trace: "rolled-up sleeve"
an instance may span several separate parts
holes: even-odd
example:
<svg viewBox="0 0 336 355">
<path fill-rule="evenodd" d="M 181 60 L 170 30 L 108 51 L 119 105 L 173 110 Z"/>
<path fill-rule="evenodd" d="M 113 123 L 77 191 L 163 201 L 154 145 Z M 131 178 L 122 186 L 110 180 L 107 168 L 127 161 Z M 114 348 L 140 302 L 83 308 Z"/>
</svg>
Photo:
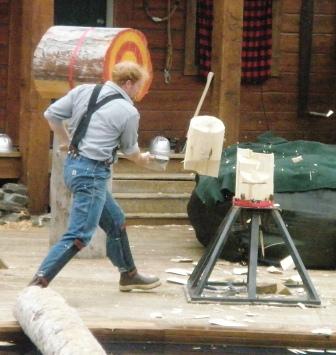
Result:
<svg viewBox="0 0 336 355">
<path fill-rule="evenodd" d="M 66 95 L 59 99 L 49 106 L 45 112 L 44 111 L 44 116 L 47 120 L 56 122 L 61 120 L 65 120 L 68 119 L 72 117 L 73 101 L 73 96 L 75 90 L 76 89 L 72 90 Z"/>
<path fill-rule="evenodd" d="M 127 120 L 126 122 L 123 130 L 120 137 L 120 149 L 125 155 L 129 155 L 134 153 L 139 152 L 138 139 L 139 114 L 134 114 L 136 115 L 130 115 Z"/>
</svg>

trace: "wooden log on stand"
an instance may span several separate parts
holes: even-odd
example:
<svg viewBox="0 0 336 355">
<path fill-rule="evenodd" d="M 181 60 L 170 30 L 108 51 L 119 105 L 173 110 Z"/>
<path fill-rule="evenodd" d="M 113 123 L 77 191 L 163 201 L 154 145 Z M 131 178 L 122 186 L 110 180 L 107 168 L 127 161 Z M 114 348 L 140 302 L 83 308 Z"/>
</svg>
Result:
<svg viewBox="0 0 336 355">
<path fill-rule="evenodd" d="M 198 174 L 218 177 L 218 174 L 220 165 L 221 155 L 223 147 L 225 128 L 223 122 L 217 118 L 212 116 L 196 116 L 191 119 L 187 136 L 187 142 L 184 163 L 184 169 L 197 172 Z"/>
<path fill-rule="evenodd" d="M 100 355 L 107 354 L 85 325 L 79 316 L 75 309 L 71 308 L 60 295 L 50 288 L 41 288 L 37 286 L 32 286 L 24 289 L 18 296 L 13 310 L 14 316 L 19 323 L 25 333 L 42 353 L 46 355 L 51 354 L 63 354 Z"/>
</svg>

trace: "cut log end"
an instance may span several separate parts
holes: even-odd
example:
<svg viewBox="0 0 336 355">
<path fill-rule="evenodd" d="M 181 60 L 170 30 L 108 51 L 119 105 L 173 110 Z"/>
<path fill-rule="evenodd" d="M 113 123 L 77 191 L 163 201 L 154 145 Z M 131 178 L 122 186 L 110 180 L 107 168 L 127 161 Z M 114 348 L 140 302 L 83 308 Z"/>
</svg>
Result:
<svg viewBox="0 0 336 355">
<path fill-rule="evenodd" d="M 136 62 L 145 68 L 149 74 L 148 80 L 143 85 L 137 97 L 137 101 L 141 100 L 147 92 L 151 84 L 153 76 L 151 59 L 144 34 L 138 30 L 126 28 L 96 28 L 69 26 L 53 26 L 45 33 L 34 52 L 33 65 L 33 73 L 36 89 L 43 98 L 57 98 L 63 96 L 72 88 L 82 83 L 103 82 L 110 80 L 113 66 L 117 63 L 123 61 L 132 61 Z"/>
</svg>

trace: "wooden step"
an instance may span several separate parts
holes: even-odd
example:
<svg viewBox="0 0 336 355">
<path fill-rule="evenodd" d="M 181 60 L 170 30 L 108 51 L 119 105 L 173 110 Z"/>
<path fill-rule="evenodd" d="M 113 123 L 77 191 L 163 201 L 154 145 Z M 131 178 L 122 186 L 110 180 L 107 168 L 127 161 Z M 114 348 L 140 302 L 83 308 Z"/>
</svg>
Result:
<svg viewBox="0 0 336 355">
<path fill-rule="evenodd" d="M 114 193 L 113 196 L 118 202 L 122 208 L 126 213 L 153 213 L 157 212 L 166 213 L 186 213 L 186 208 L 190 197 L 190 193 Z"/>
<path fill-rule="evenodd" d="M 114 178 L 112 182 L 112 189 L 113 193 L 143 193 L 147 192 L 164 193 L 191 193 L 195 185 L 195 182 L 190 180 L 166 180 L 132 179 L 116 179 Z"/>
<path fill-rule="evenodd" d="M 113 171 L 112 189 L 114 197 L 122 207 L 126 215 L 126 219 L 127 224 L 138 225 L 190 224 L 186 211 L 191 192 L 195 184 L 195 173 L 183 170 L 183 162 L 184 154 L 171 154 L 169 162 L 165 171 L 157 171 L 145 169 L 140 167 L 123 157 L 122 153 L 118 153 L 118 162 L 112 167 Z"/>
<path fill-rule="evenodd" d="M 184 155 L 182 154 L 173 154 L 170 159 L 166 167 L 166 170 L 162 171 L 150 170 L 146 168 L 139 166 L 135 164 L 131 161 L 125 158 L 122 154 L 118 154 L 118 162 L 113 165 L 113 169 L 114 173 L 130 173 L 128 172 L 137 173 L 148 173 L 152 172 L 157 174 L 178 173 L 190 173 L 190 171 L 186 171 L 183 167 L 183 163 Z"/>
<path fill-rule="evenodd" d="M 121 206 L 125 212 L 127 224 L 138 225 L 190 224 L 187 213 L 187 204 L 189 200 L 191 192 L 195 185 L 195 174 L 191 172 L 183 170 L 184 154 L 172 154 L 169 162 L 165 171 L 159 171 L 149 170 L 138 166 L 123 157 L 122 154 L 118 154 L 119 159 L 117 164 L 113 165 L 113 176 L 112 187 L 113 195 Z"/>
<path fill-rule="evenodd" d="M 190 221 L 189 221 L 187 213 L 126 213 L 126 224 L 129 225 L 186 225 L 190 225 Z"/>
<path fill-rule="evenodd" d="M 21 153 L 17 151 L 13 151 L 13 152 L 4 153 L 0 153 L 0 178 L 3 179 L 19 179 L 21 175 Z"/>
<path fill-rule="evenodd" d="M 195 179 L 195 174 L 191 173 L 162 173 L 158 174 L 154 173 L 148 173 L 148 169 L 147 172 L 143 173 L 134 173 L 130 172 L 120 173 L 113 173 L 113 179 L 116 180 L 128 180 L 132 179 L 137 180 L 170 180 L 172 181 L 177 180 L 194 181 Z"/>
</svg>

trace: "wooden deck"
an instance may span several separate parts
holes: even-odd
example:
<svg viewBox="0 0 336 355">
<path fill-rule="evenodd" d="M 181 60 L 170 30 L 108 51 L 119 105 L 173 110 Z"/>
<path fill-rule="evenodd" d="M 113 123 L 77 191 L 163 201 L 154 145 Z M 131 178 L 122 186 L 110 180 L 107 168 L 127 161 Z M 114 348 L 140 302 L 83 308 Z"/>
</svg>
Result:
<svg viewBox="0 0 336 355">
<path fill-rule="evenodd" d="M 193 230 L 188 226 L 181 226 L 129 227 L 129 234 L 138 269 L 144 272 L 157 274 L 161 277 L 162 286 L 152 291 L 123 293 L 118 291 L 118 273 L 107 259 L 93 260 L 73 259 L 50 285 L 58 292 L 77 310 L 84 321 L 101 342 L 122 341 L 147 341 L 185 343 L 243 344 L 255 346 L 279 346 L 336 349 L 336 302 L 335 271 L 310 271 L 309 273 L 322 300 L 322 307 L 304 309 L 297 306 L 206 304 L 187 303 L 183 286 L 167 282 L 167 278 L 173 276 L 164 271 L 169 268 L 180 268 L 192 270 L 192 263 L 177 263 L 171 260 L 177 256 L 193 258 L 196 262 L 204 251 L 195 238 Z M 0 269 L 0 341 L 19 341 L 24 339 L 24 335 L 12 315 L 12 309 L 17 294 L 28 282 L 48 249 L 48 228 L 30 227 L 26 230 L 10 229 L 0 226 L 0 258 L 7 264 L 8 269 Z M 221 263 L 216 268 L 217 277 L 221 275 L 227 277 L 238 264 Z M 209 320 L 213 318 L 240 322 L 243 326 L 217 326 L 210 324 Z M 267 281 L 276 277 L 261 266 L 258 270 L 258 280 Z M 333 333 L 329 336 L 321 334 L 314 334 L 313 331 L 320 328 L 330 328 Z"/>
</svg>

